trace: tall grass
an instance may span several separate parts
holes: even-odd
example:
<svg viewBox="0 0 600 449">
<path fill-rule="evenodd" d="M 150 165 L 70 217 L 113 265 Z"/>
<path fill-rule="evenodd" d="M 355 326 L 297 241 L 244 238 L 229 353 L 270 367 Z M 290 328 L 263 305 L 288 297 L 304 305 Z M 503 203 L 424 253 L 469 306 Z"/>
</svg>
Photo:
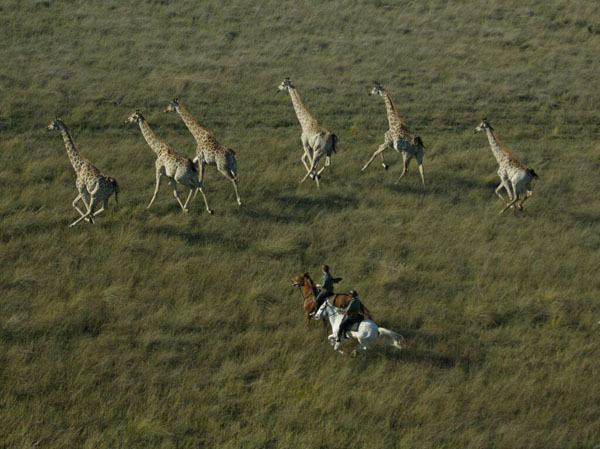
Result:
<svg viewBox="0 0 600 449">
<path fill-rule="evenodd" d="M 519 447 L 592 448 L 600 444 L 597 347 L 600 283 L 598 103 L 599 6 L 593 2 L 411 2 L 210 2 L 55 2 L 34 0 L 0 2 L 0 137 L 0 261 L 0 447 L 53 447 L 393 448 Z M 194 156 L 195 142 L 179 118 L 159 112 L 172 97 L 179 97 L 200 124 L 212 130 L 220 141 L 236 150 L 243 208 L 237 206 L 229 181 L 208 166 L 204 185 L 215 216 L 207 215 L 197 197 L 185 215 L 164 185 L 151 211 L 145 209 L 154 185 L 154 156 L 135 127 L 121 124 L 129 112 L 141 108 L 157 134 L 184 155 Z M 292 276 L 307 269 L 315 276 L 324 261 L 343 279 L 340 290 L 357 289 L 378 323 L 402 333 L 407 338 L 402 353 L 382 347 L 355 360 L 333 353 L 319 324 L 303 325 L 300 294 L 289 285 Z M 92 225 L 66 228 L 74 218 L 75 177 L 58 133 L 43 133 L 44 125 L 58 114 L 70 126 L 80 151 L 121 185 L 120 201 Z M 374 164 L 363 174 L 359 170 L 381 142 L 388 125 L 382 100 L 366 95 L 374 80 L 389 88 L 408 127 L 424 139 L 427 187 L 422 189 L 415 165 L 397 186 L 401 157 L 388 150 L 389 172 Z M 496 165 L 485 137 L 471 132 L 484 115 L 494 122 L 498 135 L 519 160 L 541 175 L 522 214 L 497 215 L 502 205 L 492 191 L 497 184 Z M 312 114 L 341 140 L 319 190 L 308 181 L 302 185 L 300 130 L 288 95 L 276 94 L 276 86 L 289 75 Z"/>
</svg>

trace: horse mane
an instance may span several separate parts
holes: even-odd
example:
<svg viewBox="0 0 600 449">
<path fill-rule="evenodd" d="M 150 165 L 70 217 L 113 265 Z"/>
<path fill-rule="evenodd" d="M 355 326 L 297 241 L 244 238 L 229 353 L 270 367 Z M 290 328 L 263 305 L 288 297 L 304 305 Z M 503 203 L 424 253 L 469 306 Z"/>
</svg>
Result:
<svg viewBox="0 0 600 449">
<path fill-rule="evenodd" d="M 307 271 L 304 275 L 304 278 L 308 281 L 308 285 L 312 292 L 315 298 L 316 298 L 317 294 L 316 288 L 314 283 L 312 280 L 312 279 L 308 273 Z"/>
</svg>

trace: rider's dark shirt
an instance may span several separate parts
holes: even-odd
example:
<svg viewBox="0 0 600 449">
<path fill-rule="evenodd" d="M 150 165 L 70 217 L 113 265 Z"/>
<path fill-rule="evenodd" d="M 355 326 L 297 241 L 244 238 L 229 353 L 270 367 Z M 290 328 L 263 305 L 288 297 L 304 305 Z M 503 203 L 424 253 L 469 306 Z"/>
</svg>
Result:
<svg viewBox="0 0 600 449">
<path fill-rule="evenodd" d="M 333 287 L 334 289 L 333 283 L 333 279 L 329 272 L 327 272 L 323 274 L 322 282 L 321 283 L 322 287 L 321 288 L 329 292 L 333 292 Z"/>
</svg>

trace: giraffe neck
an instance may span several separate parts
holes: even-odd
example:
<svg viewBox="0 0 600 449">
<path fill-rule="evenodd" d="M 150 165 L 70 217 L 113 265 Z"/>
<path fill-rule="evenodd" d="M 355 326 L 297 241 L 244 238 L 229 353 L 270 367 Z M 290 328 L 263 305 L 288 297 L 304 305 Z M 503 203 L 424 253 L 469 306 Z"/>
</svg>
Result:
<svg viewBox="0 0 600 449">
<path fill-rule="evenodd" d="M 187 110 L 183 106 L 179 105 L 176 110 L 191 133 L 194 137 L 198 144 L 199 142 L 200 144 L 201 136 L 210 132 L 198 124 Z"/>
<path fill-rule="evenodd" d="M 312 116 L 306 108 L 300 98 L 300 97 L 295 88 L 290 88 L 289 91 L 296 114 L 299 121 L 303 130 L 306 131 L 316 124 L 316 120 Z"/>
<path fill-rule="evenodd" d="M 143 136 L 148 144 L 155 153 L 160 156 L 164 150 L 165 144 L 158 139 L 150 127 L 145 119 L 139 121 L 139 126 L 141 130 Z"/>
<path fill-rule="evenodd" d="M 508 151 L 504 149 L 499 140 L 491 128 L 486 128 L 486 132 L 490 145 L 492 151 L 495 157 L 500 165 L 510 160 L 512 155 Z"/>
<path fill-rule="evenodd" d="M 66 149 L 68 155 L 71 163 L 76 173 L 78 173 L 83 168 L 85 164 L 85 160 L 78 150 L 75 145 L 72 137 L 68 128 L 64 124 L 60 129 Z"/>
<path fill-rule="evenodd" d="M 397 127 L 399 125 L 403 125 L 403 119 L 399 116 L 397 112 L 394 104 L 388 91 L 384 91 L 384 95 L 383 97 L 386 107 L 388 120 L 390 128 Z"/>
</svg>

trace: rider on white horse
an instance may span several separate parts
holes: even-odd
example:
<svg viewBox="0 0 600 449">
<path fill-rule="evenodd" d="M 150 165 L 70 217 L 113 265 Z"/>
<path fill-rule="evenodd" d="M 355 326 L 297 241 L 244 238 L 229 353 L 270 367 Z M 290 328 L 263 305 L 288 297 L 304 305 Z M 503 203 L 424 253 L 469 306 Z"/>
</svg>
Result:
<svg viewBox="0 0 600 449">
<path fill-rule="evenodd" d="M 364 319 L 360 318 L 357 331 L 348 331 L 349 337 L 357 339 L 361 346 L 351 354 L 354 356 L 363 351 L 370 349 L 372 342 L 382 335 L 390 339 L 390 344 L 399 349 L 401 349 L 402 336 L 395 332 L 379 326 L 370 319 Z M 344 329 L 350 321 L 347 318 L 346 310 L 351 309 L 351 305 L 343 309 L 339 309 L 332 304 L 329 300 L 325 300 L 315 315 L 315 319 L 328 318 L 333 332 L 328 338 L 330 342 L 334 345 L 334 350 L 339 352 L 340 340 L 335 339 L 338 336 L 344 338 Z M 359 300 L 355 297 L 355 303 L 360 304 Z M 352 305 L 352 309 L 355 310 L 356 305 Z"/>
<path fill-rule="evenodd" d="M 337 333 L 336 342 L 339 343 L 346 329 L 350 328 L 353 324 L 358 323 L 364 319 L 363 315 L 361 313 L 361 303 L 357 293 L 355 290 L 350 290 L 349 294 L 352 298 L 346 308 L 341 310 L 345 311 L 344 312 L 344 317 L 341 322 Z"/>
</svg>

